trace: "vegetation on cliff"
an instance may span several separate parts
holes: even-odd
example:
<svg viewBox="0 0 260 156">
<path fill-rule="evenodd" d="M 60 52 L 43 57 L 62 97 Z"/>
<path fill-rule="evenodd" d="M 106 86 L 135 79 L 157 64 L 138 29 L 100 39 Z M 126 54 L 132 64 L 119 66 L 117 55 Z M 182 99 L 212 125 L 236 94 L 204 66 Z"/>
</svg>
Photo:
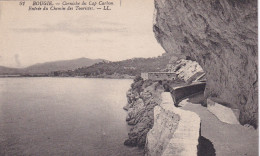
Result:
<svg viewBox="0 0 260 156">
<path fill-rule="evenodd" d="M 113 62 L 106 61 L 100 62 L 88 67 L 76 68 L 78 69 L 67 71 L 57 71 L 52 74 L 55 76 L 81 76 L 88 77 L 109 78 L 127 78 L 130 76 L 135 76 L 140 75 L 142 71 L 143 72 L 160 71 L 165 69 L 170 59 L 172 54 L 164 54 L 161 56 L 150 58 L 135 58 L 121 61 Z"/>
</svg>

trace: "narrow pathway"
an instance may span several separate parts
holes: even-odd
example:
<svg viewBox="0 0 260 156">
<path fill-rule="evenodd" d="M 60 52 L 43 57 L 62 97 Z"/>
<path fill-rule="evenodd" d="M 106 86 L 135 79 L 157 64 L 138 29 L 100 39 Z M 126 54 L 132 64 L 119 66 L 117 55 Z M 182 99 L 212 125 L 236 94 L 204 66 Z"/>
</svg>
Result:
<svg viewBox="0 0 260 156">
<path fill-rule="evenodd" d="M 212 155 L 221 156 L 258 156 L 258 131 L 254 129 L 242 126 L 243 125 L 233 125 L 224 123 L 217 119 L 213 114 L 208 111 L 206 107 L 201 106 L 201 104 L 191 103 L 189 102 L 189 98 L 185 101 L 181 102 L 180 107 L 185 110 L 189 110 L 195 112 L 200 116 L 201 120 L 201 140 L 205 143 L 201 143 L 204 148 L 202 152 L 201 150 L 199 155 L 208 156 L 214 156 Z M 210 147 L 210 143 L 211 145 L 213 147 Z"/>
</svg>

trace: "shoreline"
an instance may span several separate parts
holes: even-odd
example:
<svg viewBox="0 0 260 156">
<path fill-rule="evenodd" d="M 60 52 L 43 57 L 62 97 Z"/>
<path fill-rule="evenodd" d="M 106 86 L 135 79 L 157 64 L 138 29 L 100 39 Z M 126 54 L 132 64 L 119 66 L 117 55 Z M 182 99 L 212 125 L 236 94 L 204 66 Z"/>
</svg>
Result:
<svg viewBox="0 0 260 156">
<path fill-rule="evenodd" d="M 68 76 L 1 76 L 0 74 L 0 78 L 43 78 L 41 77 L 50 78 L 80 78 L 95 79 L 134 79 L 134 76 L 130 77 L 123 78 L 113 77 L 115 78 L 109 77 L 92 77 L 76 76 L 70 76 L 72 77 Z"/>
</svg>

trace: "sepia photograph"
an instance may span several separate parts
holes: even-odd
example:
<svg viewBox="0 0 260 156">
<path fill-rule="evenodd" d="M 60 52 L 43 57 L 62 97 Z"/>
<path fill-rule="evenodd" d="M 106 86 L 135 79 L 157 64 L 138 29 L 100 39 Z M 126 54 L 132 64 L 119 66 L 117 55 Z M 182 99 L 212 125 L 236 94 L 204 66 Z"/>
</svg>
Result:
<svg viewBox="0 0 260 156">
<path fill-rule="evenodd" d="M 258 75 L 258 0 L 94 0 L 0 0 L 0 156 L 255 156 L 259 156 Z"/>
</svg>

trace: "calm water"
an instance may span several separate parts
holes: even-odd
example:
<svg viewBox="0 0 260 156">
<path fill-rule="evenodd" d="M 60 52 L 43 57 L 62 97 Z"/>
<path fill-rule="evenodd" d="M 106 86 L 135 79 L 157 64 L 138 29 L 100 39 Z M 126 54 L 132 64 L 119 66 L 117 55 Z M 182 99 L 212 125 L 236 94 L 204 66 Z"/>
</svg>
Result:
<svg viewBox="0 0 260 156">
<path fill-rule="evenodd" d="M 2 78 L 0 81 L 0 155 L 69 155 L 73 156 L 77 155 L 96 156 L 137 156 L 142 155 L 142 150 L 126 147 L 122 144 L 127 137 L 127 131 L 128 127 L 125 121 L 126 112 L 121 108 L 127 103 L 125 94 L 133 80 L 90 79 L 78 78 Z"/>
</svg>

